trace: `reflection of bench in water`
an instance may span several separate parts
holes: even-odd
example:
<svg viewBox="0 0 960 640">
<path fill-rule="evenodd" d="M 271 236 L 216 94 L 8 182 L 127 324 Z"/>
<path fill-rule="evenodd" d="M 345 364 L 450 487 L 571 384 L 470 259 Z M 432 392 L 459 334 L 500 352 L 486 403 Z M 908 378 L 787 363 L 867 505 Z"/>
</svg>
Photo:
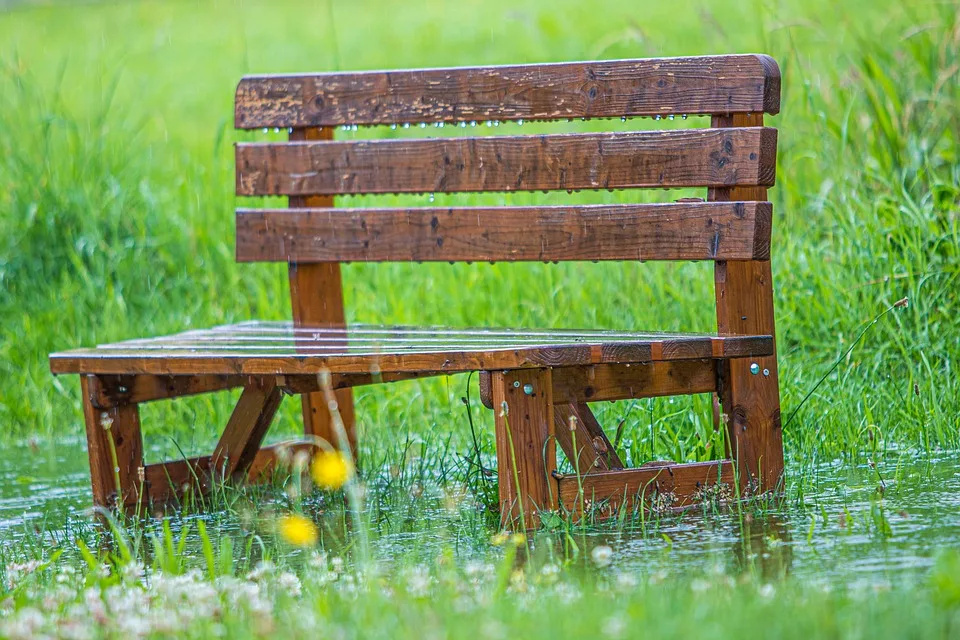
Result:
<svg viewBox="0 0 960 640">
<path fill-rule="evenodd" d="M 289 196 L 289 208 L 237 211 L 237 260 L 288 262 L 294 323 L 247 323 L 51 355 L 54 373 L 81 373 L 95 503 L 128 505 L 166 500 L 197 478 L 255 476 L 272 466 L 276 450 L 260 445 L 285 392 L 302 394 L 306 433 L 337 442 L 317 374 L 327 371 L 351 445 L 355 444 L 350 386 L 480 370 L 485 403 L 494 409 L 503 520 L 534 523 L 540 510 L 578 510 L 585 500 L 616 505 L 637 497 L 674 507 L 729 490 L 738 470 L 742 488 L 776 489 L 783 473 L 769 252 L 772 211 L 765 190 L 775 182 L 776 130 L 762 127 L 764 114 L 779 111 L 779 70 L 767 56 L 740 55 L 500 67 L 246 77 L 236 94 L 236 126 L 241 129 L 290 128 L 290 142 L 237 145 L 236 190 L 242 196 Z M 341 289 L 341 261 L 559 261 L 563 260 L 708 260 L 716 262 L 717 335 L 670 335 L 625 331 L 346 326 Z M 693 464 L 659 464 L 626 470 L 587 405 L 594 401 L 709 392 L 719 394 L 729 437 L 729 459 Z M 137 403 L 243 386 L 243 393 L 212 456 L 144 466 Z M 704 187 L 709 197 L 657 204 L 387 208 L 333 208 L 333 196 L 347 194 L 532 191 Z M 539 135 L 471 135 L 477 122 L 644 117 L 667 119 L 687 114 L 712 116 L 711 128 Z M 333 141 L 335 126 L 390 125 L 389 139 Z M 426 138 L 406 136 L 411 123 L 456 125 L 455 137 Z M 556 475 L 556 443 L 579 471 L 580 478 Z"/>
</svg>

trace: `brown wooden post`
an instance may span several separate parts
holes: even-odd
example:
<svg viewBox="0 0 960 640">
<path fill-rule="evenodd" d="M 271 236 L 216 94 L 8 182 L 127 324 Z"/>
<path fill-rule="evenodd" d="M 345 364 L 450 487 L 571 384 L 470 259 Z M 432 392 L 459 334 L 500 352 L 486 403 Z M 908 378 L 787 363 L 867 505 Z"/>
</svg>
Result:
<svg viewBox="0 0 960 640">
<path fill-rule="evenodd" d="M 148 497 L 143 488 L 144 463 L 143 458 L 143 445 L 137 404 L 124 404 L 101 410 L 94 406 L 92 376 L 81 375 L 81 389 L 90 464 L 93 501 L 95 505 L 107 507 L 118 506 L 133 506 L 140 502 L 146 504 Z"/>
<path fill-rule="evenodd" d="M 300 263 L 290 262 L 289 273 L 293 318 L 295 326 L 309 326 L 346 327 L 340 264 L 335 262 L 313 263 Z M 335 446 L 339 446 L 330 413 L 320 391 L 301 395 L 305 433 L 323 438 Z M 347 388 L 336 391 L 338 408 L 351 448 L 355 456 L 357 444 L 352 390 Z M 333 128 L 295 128 L 290 135 L 291 141 L 316 140 L 333 140 Z M 289 207 L 334 207 L 333 196 L 289 197 Z"/>
<path fill-rule="evenodd" d="M 735 359 L 723 361 L 720 376 L 720 397 L 728 431 L 730 454 L 737 464 L 743 488 L 752 487 L 761 491 L 782 490 L 783 452 L 776 352 L 768 357 Z M 719 335 L 775 335 L 773 287 L 770 261 L 719 261 L 715 268 L 715 289 Z M 708 199 L 715 201 L 762 201 L 767 199 L 767 189 L 763 187 L 734 187 L 709 190 Z M 763 113 L 713 117 L 712 127 L 763 127 Z"/>
<path fill-rule="evenodd" d="M 493 373 L 491 381 L 493 393 L 501 516 L 503 525 L 520 524 L 528 528 L 535 528 L 539 522 L 539 511 L 558 509 L 558 486 L 552 475 L 556 470 L 556 448 L 551 369 L 525 369 Z"/>
</svg>

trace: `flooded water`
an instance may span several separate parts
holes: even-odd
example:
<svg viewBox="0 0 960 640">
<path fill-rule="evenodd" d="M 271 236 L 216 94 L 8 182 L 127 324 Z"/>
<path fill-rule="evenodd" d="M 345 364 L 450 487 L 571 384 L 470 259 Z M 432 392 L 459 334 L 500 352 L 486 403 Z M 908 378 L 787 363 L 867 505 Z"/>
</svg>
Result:
<svg viewBox="0 0 960 640">
<path fill-rule="evenodd" d="M 922 580 L 938 554 L 944 548 L 960 548 L 960 466 L 956 452 L 937 452 L 930 456 L 888 455 L 875 466 L 868 463 L 835 462 L 804 469 L 788 467 L 791 487 L 787 503 L 773 513 L 690 513 L 668 516 L 656 523 L 632 523 L 622 529 L 607 526 L 575 537 L 582 545 L 607 544 L 614 549 L 616 566 L 648 575 L 721 570 L 735 574 L 749 570 L 771 581 L 789 575 L 823 585 L 877 586 Z M 55 533 L 69 521 L 86 520 L 90 497 L 85 453 L 80 442 L 5 447 L 0 458 L 0 542 L 9 546 L 39 530 Z M 451 542 L 450 530 L 458 527 L 442 509 L 416 509 L 420 512 L 412 529 L 379 535 L 374 544 L 377 556 L 386 559 L 412 552 L 432 555 Z M 468 556 L 483 552 L 485 537 L 476 535 L 472 542 L 458 542 L 457 549 Z"/>
</svg>

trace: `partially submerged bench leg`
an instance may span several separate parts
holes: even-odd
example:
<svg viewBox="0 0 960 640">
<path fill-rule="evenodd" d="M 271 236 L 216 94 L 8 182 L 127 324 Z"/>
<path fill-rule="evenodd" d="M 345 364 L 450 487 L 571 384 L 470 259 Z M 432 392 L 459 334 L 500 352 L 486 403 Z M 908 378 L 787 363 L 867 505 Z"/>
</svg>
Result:
<svg viewBox="0 0 960 640">
<path fill-rule="evenodd" d="M 735 359 L 723 362 L 719 378 L 719 395 L 726 420 L 730 452 L 739 472 L 741 489 L 761 492 L 782 490 L 783 452 L 776 353 L 768 357 Z M 717 261 L 715 268 L 715 283 L 718 330 L 720 335 L 775 335 L 772 274 L 770 261 Z M 709 200 L 766 200 L 767 195 L 765 187 L 735 187 L 710 190 Z M 713 118 L 713 127 L 763 127 L 763 114 L 735 114 Z"/>
<path fill-rule="evenodd" d="M 143 458 L 143 445 L 138 408 L 137 404 L 123 404 L 104 409 L 96 408 L 94 401 L 94 376 L 81 375 L 81 389 L 90 464 L 93 499 L 95 505 L 106 506 L 123 506 L 130 507 L 147 501 L 147 495 L 143 488 L 144 467 Z"/>
<path fill-rule="evenodd" d="M 528 369 L 491 373 L 491 381 L 494 410 L 498 473 L 502 523 L 506 526 L 517 525 L 526 528 L 534 528 L 539 522 L 539 512 L 558 510 L 558 497 L 553 474 L 556 470 L 556 457 L 555 422 L 550 369 Z"/>
</svg>

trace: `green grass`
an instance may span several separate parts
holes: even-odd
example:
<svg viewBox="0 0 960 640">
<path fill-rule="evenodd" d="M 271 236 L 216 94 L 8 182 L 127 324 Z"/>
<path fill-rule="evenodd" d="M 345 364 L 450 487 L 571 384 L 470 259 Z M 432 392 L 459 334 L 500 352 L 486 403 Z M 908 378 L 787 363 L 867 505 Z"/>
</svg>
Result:
<svg viewBox="0 0 960 640">
<path fill-rule="evenodd" d="M 960 25 L 957 2 L 913 4 L 890 1 L 705 2 L 648 5 L 613 1 L 397 3 L 227 2 L 17 4 L 0 13 L 0 380 L 0 421 L 9 443 L 31 438 L 78 447 L 82 431 L 77 380 L 50 376 L 46 356 L 51 351 L 254 318 L 289 319 L 285 270 L 278 265 L 237 265 L 233 259 L 233 141 L 264 137 L 232 131 L 232 90 L 243 73 L 487 64 L 736 52 L 768 52 L 780 62 L 784 80 L 782 113 L 767 121 L 780 129 L 773 253 L 783 414 L 788 417 L 873 317 L 906 296 L 910 307 L 886 315 L 815 392 L 785 430 L 789 505 L 804 505 L 822 488 L 817 463 L 841 458 L 855 465 L 911 450 L 928 459 L 960 446 L 960 300 Z M 773 635 L 949 635 L 956 632 L 956 560 L 946 556 L 924 589 L 902 587 L 876 597 L 786 580 L 769 599 L 761 576 L 730 589 L 690 587 L 704 576 L 671 578 L 666 585 L 615 588 L 609 572 L 580 572 L 568 551 L 528 563 L 529 581 L 554 561 L 563 568 L 558 582 L 578 591 L 575 616 L 551 615 L 570 605 L 550 589 L 491 597 L 458 616 L 455 601 L 465 577 L 447 580 L 446 571 L 462 571 L 468 549 L 486 548 L 490 520 L 476 509 L 486 490 L 463 460 L 474 448 L 464 404 L 467 376 L 357 389 L 364 476 L 370 484 L 364 530 L 426 536 L 409 488 L 421 485 L 435 499 L 466 484 L 469 496 L 445 549 L 455 557 L 455 570 L 434 555 L 426 564 L 440 591 L 436 599 L 383 595 L 418 560 L 397 560 L 395 572 L 369 579 L 362 599 L 303 574 L 297 554 L 275 551 L 275 559 L 303 575 L 306 598 L 289 600 L 272 592 L 276 634 L 302 623 L 337 628 L 345 635 L 458 635 L 494 620 L 505 636 L 570 635 L 601 628 L 618 614 L 629 631 L 726 636 L 755 629 L 753 619 L 764 620 Z M 348 315 L 352 321 L 703 330 L 714 328 L 712 269 L 709 264 L 351 265 L 344 269 Z M 624 423 L 623 455 L 634 463 L 652 458 L 711 459 L 719 447 L 706 397 L 622 402 L 597 408 L 603 424 Z M 143 411 L 149 457 L 209 450 L 236 394 L 149 405 Z M 74 536 L 98 542 L 83 526 L 52 541 L 20 541 L 3 555 L 10 562 L 48 555 L 67 546 L 76 565 Z M 470 393 L 482 457 L 493 455 L 492 415 L 478 405 L 474 379 Z M 54 566 L 33 591 L 6 591 L 19 611 L 55 591 Z M 275 432 L 292 433 L 299 427 L 297 402 L 287 400 Z M 223 505 L 246 540 L 244 499 Z M 566 195 L 513 196 L 513 200 L 562 202 Z M 632 194 L 580 194 L 589 201 L 616 201 Z M 75 578 L 107 590 L 91 568 Z M 341 534 L 336 543 L 352 559 L 351 535 Z M 204 567 L 201 550 L 191 547 L 190 566 Z M 870 507 L 878 531 L 887 517 Z M 398 201 L 425 205 L 425 197 L 406 197 Z M 392 135 L 381 130 L 340 135 Z M 315 508 L 338 510 L 323 498 Z M 222 623 L 247 625 L 243 616 Z"/>
</svg>

